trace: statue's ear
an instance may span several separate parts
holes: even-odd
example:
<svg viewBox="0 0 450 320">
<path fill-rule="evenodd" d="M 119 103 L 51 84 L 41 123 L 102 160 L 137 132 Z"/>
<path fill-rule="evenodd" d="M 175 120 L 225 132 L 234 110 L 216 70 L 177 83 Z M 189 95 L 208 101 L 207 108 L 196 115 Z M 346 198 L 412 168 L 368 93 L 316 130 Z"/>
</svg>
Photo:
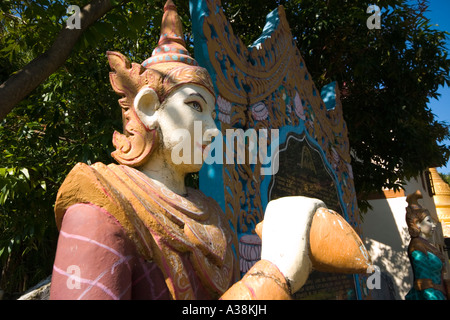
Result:
<svg viewBox="0 0 450 320">
<path fill-rule="evenodd" d="M 136 113 L 140 119 L 144 124 L 146 126 L 150 129 L 155 129 L 157 121 L 156 117 L 155 112 L 160 106 L 159 98 L 157 94 L 153 89 L 148 87 L 145 87 L 140 89 L 134 100 L 134 106 Z"/>
<path fill-rule="evenodd" d="M 415 225 L 420 232 L 421 229 L 421 222 L 417 221 L 416 220 Z"/>
</svg>

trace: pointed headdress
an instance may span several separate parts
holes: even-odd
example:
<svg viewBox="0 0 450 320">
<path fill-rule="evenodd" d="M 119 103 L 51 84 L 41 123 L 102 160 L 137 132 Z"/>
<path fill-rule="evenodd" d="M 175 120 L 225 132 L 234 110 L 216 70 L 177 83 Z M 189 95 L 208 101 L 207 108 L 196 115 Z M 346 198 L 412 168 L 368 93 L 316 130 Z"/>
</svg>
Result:
<svg viewBox="0 0 450 320">
<path fill-rule="evenodd" d="M 161 33 L 158 45 L 153 51 L 151 57 L 145 60 L 142 64 L 145 67 L 150 67 L 156 64 L 170 62 L 180 62 L 189 65 L 197 66 L 198 64 L 189 54 L 185 47 L 186 45 L 183 36 L 183 30 L 180 18 L 179 18 L 176 7 L 172 1 L 168 0 L 164 7 L 164 13 L 161 26 Z"/>
<path fill-rule="evenodd" d="M 191 57 L 186 49 L 181 21 L 176 8 L 172 0 L 168 0 L 164 7 L 161 30 L 161 35 L 157 47 L 153 50 L 152 55 L 141 64 L 131 63 L 125 56 L 118 52 L 107 52 L 108 59 L 111 67 L 110 78 L 111 84 L 116 93 L 123 97 L 118 101 L 122 108 L 124 133 L 114 132 L 113 143 L 116 149 L 111 155 L 121 164 L 137 167 L 146 162 L 154 149 L 157 141 L 156 130 L 147 128 L 140 120 L 133 107 L 134 98 L 144 86 L 150 87 L 156 92 L 161 104 L 167 98 L 174 89 L 184 84 L 197 84 L 207 89 L 215 96 L 212 82 L 207 70 L 199 66 L 197 62 Z"/>
<path fill-rule="evenodd" d="M 420 231 L 416 224 L 419 223 L 429 215 L 429 211 L 425 208 L 424 208 L 419 204 L 418 200 L 423 198 L 423 197 L 419 189 L 417 191 L 407 196 L 406 200 L 408 204 L 406 208 L 406 216 L 405 216 L 409 234 L 410 234 L 411 238 L 419 237 Z"/>
</svg>

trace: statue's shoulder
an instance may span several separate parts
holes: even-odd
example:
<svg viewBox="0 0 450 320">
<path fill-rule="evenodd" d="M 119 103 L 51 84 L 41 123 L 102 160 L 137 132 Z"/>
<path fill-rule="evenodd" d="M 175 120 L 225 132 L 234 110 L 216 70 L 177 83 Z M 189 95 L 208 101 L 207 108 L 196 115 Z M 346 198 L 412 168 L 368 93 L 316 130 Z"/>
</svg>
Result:
<svg viewBox="0 0 450 320">
<path fill-rule="evenodd" d="M 124 229 L 130 238 L 136 245 L 138 250 L 145 258 L 150 259 L 152 255 L 151 250 L 147 244 L 150 243 L 151 234 L 145 231 L 145 227 L 142 222 L 137 218 L 136 213 L 130 200 L 124 195 L 128 190 L 123 180 L 119 176 L 123 170 L 120 165 L 112 164 L 106 165 L 102 163 L 96 163 L 92 165 L 88 165 L 83 163 L 77 163 L 69 173 L 58 191 L 55 207 L 55 218 L 58 229 L 60 229 L 64 215 L 68 208 L 73 205 L 82 203 L 93 204 L 105 210 L 116 219 Z"/>
<path fill-rule="evenodd" d="M 408 254 L 410 255 L 415 251 L 420 252 L 425 255 L 427 255 L 429 251 L 430 252 L 434 254 L 435 254 L 435 247 L 425 240 L 420 237 L 413 237 L 410 242 L 410 243 L 408 247 Z"/>
<path fill-rule="evenodd" d="M 113 209 L 124 205 L 119 193 L 106 177 L 108 173 L 110 165 L 106 165 L 102 163 L 97 163 L 93 165 L 88 165 L 84 163 L 79 163 L 74 166 L 65 179 L 58 192 L 55 204 L 55 215 L 58 228 L 60 228 L 62 220 L 66 210 L 72 205 L 82 203 L 90 203 L 106 209 L 109 211 L 118 211 Z"/>
</svg>

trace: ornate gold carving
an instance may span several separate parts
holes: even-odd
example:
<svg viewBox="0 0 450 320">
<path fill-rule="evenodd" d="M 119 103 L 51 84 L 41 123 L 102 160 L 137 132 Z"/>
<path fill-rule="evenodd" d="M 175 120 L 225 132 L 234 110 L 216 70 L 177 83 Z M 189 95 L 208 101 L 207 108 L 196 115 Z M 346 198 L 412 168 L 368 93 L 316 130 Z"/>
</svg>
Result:
<svg viewBox="0 0 450 320">
<path fill-rule="evenodd" d="M 235 35 L 223 11 L 219 0 L 207 1 L 209 15 L 204 16 L 203 31 L 206 38 L 209 57 L 214 70 L 218 95 L 219 118 L 223 135 L 230 128 L 278 129 L 287 125 L 298 126 L 303 124 L 308 135 L 316 140 L 325 154 L 326 159 L 331 165 L 337 177 L 343 200 L 350 218 L 349 223 L 356 228 L 359 223 L 358 219 L 356 197 L 351 169 L 347 127 L 343 118 L 338 89 L 336 87 L 336 107 L 328 111 L 318 90 L 312 80 L 293 38 L 282 5 L 277 9 L 278 25 L 271 33 L 256 45 L 248 47 Z M 261 220 L 263 215 L 262 206 L 259 194 L 259 188 L 264 177 L 259 174 L 260 162 L 256 165 L 241 164 L 237 165 L 224 165 L 225 196 L 227 217 L 233 221 L 235 228 L 242 228 L 241 232 L 247 232 L 247 223 L 255 224 Z"/>
</svg>

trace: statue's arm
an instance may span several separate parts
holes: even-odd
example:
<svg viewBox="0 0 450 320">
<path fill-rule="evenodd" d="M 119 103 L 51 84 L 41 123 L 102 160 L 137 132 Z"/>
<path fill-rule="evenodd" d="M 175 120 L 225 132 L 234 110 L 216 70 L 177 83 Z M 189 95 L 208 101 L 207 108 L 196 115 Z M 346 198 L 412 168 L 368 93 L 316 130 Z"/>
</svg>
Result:
<svg viewBox="0 0 450 320">
<path fill-rule="evenodd" d="M 291 293 L 286 280 L 284 276 L 274 264 L 266 260 L 260 260 L 249 270 L 241 280 L 236 283 L 228 290 L 224 294 L 221 298 L 221 300 L 287 300 L 291 299 Z"/>
<path fill-rule="evenodd" d="M 222 299 L 268 299 L 273 300 L 280 299 L 284 300 L 291 299 L 291 295 L 299 290 L 306 281 L 312 269 L 312 265 L 309 256 L 309 230 L 312 218 L 317 209 L 321 207 L 326 207 L 324 203 L 317 199 L 302 197 L 287 197 L 271 201 L 266 208 L 264 219 L 264 226 L 258 225 L 256 231 L 262 239 L 262 248 L 261 259 L 247 272 L 245 276 L 225 293 Z"/>
<path fill-rule="evenodd" d="M 247 273 L 242 280 L 237 283 L 224 295 L 223 299 L 288 299 L 304 285 L 313 269 L 324 272 L 357 273 L 365 273 L 371 265 L 369 256 L 355 230 L 337 213 L 327 208 L 324 202 L 318 199 L 299 196 L 279 198 L 269 202 L 266 208 L 262 231 L 255 230 L 262 239 L 261 261 L 257 262 Z"/>
<path fill-rule="evenodd" d="M 129 262 L 131 249 L 124 231 L 117 221 L 102 208 L 88 204 L 77 204 L 68 208 L 64 216 L 60 231 L 53 271 L 50 299 L 126 299 L 131 298 L 131 286 L 132 270 Z"/>
</svg>

